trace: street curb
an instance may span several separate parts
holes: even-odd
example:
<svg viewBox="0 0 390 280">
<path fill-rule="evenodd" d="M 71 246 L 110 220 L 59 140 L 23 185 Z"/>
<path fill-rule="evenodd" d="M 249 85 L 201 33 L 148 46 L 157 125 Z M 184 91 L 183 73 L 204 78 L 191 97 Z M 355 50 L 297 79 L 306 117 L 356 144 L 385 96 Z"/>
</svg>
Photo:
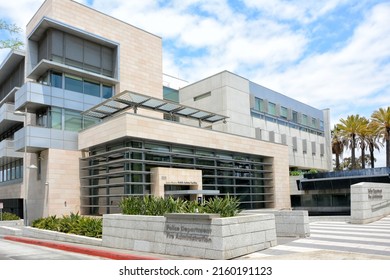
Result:
<svg viewBox="0 0 390 280">
<path fill-rule="evenodd" d="M 83 254 L 95 256 L 109 259 L 118 260 L 159 260 L 161 259 L 151 257 L 127 254 L 109 251 L 89 248 L 74 245 L 58 243 L 40 240 L 28 238 L 12 236 L 4 236 L 3 239 L 18 242 L 46 247 L 70 252 Z"/>
</svg>

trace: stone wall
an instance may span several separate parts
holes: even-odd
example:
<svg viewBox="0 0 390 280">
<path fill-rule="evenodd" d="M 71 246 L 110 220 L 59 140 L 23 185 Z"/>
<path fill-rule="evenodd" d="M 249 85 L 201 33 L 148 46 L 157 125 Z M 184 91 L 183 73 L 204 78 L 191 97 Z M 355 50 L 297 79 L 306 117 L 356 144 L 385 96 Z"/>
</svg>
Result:
<svg viewBox="0 0 390 280">
<path fill-rule="evenodd" d="M 102 245 L 108 247 L 156 253 L 208 259 L 229 259 L 265 249 L 276 245 L 276 235 L 274 214 L 257 214 L 224 218 L 215 215 L 203 214 L 168 214 L 164 217 L 123 215 L 119 214 L 109 214 L 103 216 L 103 240 Z"/>
<path fill-rule="evenodd" d="M 276 233 L 278 237 L 306 237 L 310 236 L 310 231 L 308 211 L 302 210 L 273 210 L 266 209 L 262 210 L 248 210 L 241 213 L 244 214 L 252 214 L 257 213 L 257 214 L 261 213 L 265 214 L 266 213 L 275 215 Z"/>
<path fill-rule="evenodd" d="M 390 184 L 380 183 L 372 183 L 362 182 L 351 186 L 351 223 L 362 224 L 369 223 L 380 219 L 390 214 Z"/>
</svg>

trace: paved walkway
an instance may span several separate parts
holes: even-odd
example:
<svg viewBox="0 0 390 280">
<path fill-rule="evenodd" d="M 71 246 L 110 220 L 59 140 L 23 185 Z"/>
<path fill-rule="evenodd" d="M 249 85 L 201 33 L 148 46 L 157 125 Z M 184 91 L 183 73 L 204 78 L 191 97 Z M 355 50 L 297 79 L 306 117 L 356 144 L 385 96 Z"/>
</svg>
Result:
<svg viewBox="0 0 390 280">
<path fill-rule="evenodd" d="M 309 259 L 390 259 L 390 216 L 369 224 L 361 225 L 335 221 L 321 221 L 310 223 L 310 237 L 298 239 L 280 239 L 277 246 L 241 257 L 238 259 L 297 259 L 295 260 Z"/>
</svg>

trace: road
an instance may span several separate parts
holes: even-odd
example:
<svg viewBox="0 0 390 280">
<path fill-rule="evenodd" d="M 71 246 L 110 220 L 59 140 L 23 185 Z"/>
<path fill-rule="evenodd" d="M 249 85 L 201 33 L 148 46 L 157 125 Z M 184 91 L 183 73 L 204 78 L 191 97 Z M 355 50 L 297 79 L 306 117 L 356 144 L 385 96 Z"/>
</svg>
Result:
<svg viewBox="0 0 390 280">
<path fill-rule="evenodd" d="M 0 260 L 98 260 L 103 258 L 81 254 L 69 252 L 38 246 L 16 242 L 5 240 L 0 237 Z"/>
</svg>

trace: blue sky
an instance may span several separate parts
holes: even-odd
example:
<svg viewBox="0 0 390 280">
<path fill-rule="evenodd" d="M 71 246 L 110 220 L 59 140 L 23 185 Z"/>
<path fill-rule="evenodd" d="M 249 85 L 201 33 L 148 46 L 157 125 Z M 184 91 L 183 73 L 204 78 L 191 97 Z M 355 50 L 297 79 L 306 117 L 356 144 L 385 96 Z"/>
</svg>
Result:
<svg viewBox="0 0 390 280">
<path fill-rule="evenodd" d="M 370 0 L 317 0 L 313 1 L 277 0 L 176 0 L 169 1 L 158 0 L 77 0 L 80 2 L 159 36 L 163 38 L 163 72 L 193 82 L 224 70 L 233 72 L 257 83 L 320 109 L 330 108 L 332 124 L 337 123 L 340 119 L 352 114 L 357 114 L 368 117 L 378 108 L 390 106 L 390 1 Z M 0 17 L 24 27 L 35 11 L 42 4 L 43 0 L 0 1 Z M 0 53 L 0 60 L 7 54 L 3 49 Z"/>
</svg>

